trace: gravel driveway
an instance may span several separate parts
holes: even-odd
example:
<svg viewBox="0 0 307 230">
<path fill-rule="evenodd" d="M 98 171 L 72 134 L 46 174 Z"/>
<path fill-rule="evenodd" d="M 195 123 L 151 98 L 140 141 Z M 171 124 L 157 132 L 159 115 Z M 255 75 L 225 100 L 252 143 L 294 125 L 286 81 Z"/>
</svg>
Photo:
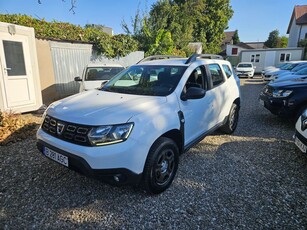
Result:
<svg viewBox="0 0 307 230">
<path fill-rule="evenodd" d="M 297 150 L 292 140 L 295 124 L 276 118 L 258 104 L 257 98 L 263 85 L 259 78 L 241 80 L 242 104 L 239 124 L 235 133 L 231 136 L 217 133 L 207 137 L 188 152 L 181 156 L 178 173 L 171 187 L 160 195 L 150 196 L 139 190 L 129 187 L 113 187 L 99 181 L 81 175 L 43 157 L 36 148 L 34 136 L 18 143 L 0 148 L 0 229 L 141 229 L 307 229 L 307 156 Z"/>
</svg>

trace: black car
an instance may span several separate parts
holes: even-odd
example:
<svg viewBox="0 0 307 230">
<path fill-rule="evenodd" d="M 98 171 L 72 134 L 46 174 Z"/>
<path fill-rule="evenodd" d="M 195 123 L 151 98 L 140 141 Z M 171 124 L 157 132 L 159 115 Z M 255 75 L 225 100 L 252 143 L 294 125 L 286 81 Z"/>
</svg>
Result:
<svg viewBox="0 0 307 230">
<path fill-rule="evenodd" d="M 265 86 L 260 94 L 259 98 L 259 102 L 267 109 L 272 113 L 281 117 L 288 118 L 292 118 L 296 119 L 299 117 L 303 110 L 307 108 L 307 79 L 300 79 L 298 80 L 284 81 L 282 82 L 270 83 Z"/>
</svg>

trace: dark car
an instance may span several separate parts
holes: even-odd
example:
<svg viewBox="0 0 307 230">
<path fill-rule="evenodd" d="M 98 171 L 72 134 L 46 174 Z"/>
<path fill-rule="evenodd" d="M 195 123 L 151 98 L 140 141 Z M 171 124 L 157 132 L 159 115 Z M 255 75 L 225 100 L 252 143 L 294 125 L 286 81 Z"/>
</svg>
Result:
<svg viewBox="0 0 307 230">
<path fill-rule="evenodd" d="M 307 79 L 297 79 L 299 80 L 284 81 L 282 82 L 270 83 L 265 86 L 260 94 L 259 99 L 260 103 L 267 109 L 272 113 L 281 117 L 288 118 L 292 118 L 296 119 L 299 117 L 303 110 L 307 108 Z"/>
</svg>

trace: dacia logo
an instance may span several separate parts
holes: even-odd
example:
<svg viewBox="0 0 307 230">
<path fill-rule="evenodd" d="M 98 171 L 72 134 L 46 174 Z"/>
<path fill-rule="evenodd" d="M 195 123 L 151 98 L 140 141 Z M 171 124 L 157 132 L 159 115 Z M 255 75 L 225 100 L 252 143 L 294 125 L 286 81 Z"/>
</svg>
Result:
<svg viewBox="0 0 307 230">
<path fill-rule="evenodd" d="M 60 135 L 61 135 L 64 129 L 65 125 L 61 123 L 57 123 L 57 134 Z"/>
</svg>

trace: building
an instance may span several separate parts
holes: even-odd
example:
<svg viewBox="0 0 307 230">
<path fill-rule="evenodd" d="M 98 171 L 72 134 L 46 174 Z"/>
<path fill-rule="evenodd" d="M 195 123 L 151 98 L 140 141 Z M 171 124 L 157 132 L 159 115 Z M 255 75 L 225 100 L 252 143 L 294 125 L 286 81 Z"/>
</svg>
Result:
<svg viewBox="0 0 307 230">
<path fill-rule="evenodd" d="M 298 44 L 300 40 L 307 39 L 307 5 L 302 5 L 304 6 L 295 6 L 291 17 L 287 31 L 287 34 L 289 34 L 288 47 L 298 47 Z"/>
<path fill-rule="evenodd" d="M 304 52 L 304 48 L 300 47 L 294 47 L 290 48 L 280 48 L 260 49 L 256 49 L 242 50 L 240 54 L 240 61 L 243 62 L 252 62 L 253 64 L 256 68 L 255 72 L 260 73 L 265 67 L 272 66 L 276 66 L 282 63 L 290 61 L 302 60 Z"/>
</svg>

